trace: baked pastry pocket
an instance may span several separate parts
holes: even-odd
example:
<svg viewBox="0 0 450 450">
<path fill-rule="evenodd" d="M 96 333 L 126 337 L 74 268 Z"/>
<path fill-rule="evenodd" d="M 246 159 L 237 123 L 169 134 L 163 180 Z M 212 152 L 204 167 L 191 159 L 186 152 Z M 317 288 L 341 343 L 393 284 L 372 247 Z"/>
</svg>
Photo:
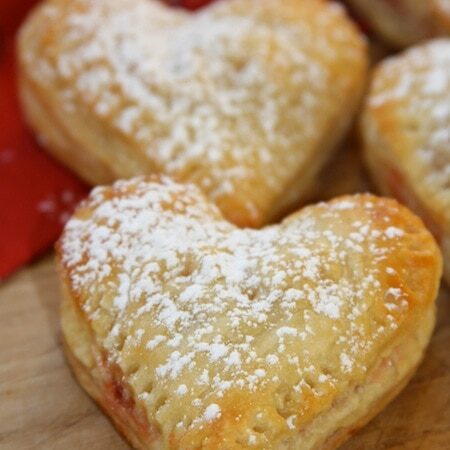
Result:
<svg viewBox="0 0 450 450">
<path fill-rule="evenodd" d="M 193 185 L 181 185 L 164 178 L 139 178 L 96 189 L 68 223 L 56 251 L 64 293 L 62 326 L 67 356 L 80 383 L 101 406 L 136 449 L 335 449 L 390 401 L 408 381 L 422 357 L 433 328 L 435 316 L 434 302 L 441 274 L 441 259 L 438 247 L 420 220 L 394 200 L 365 195 L 344 197 L 304 209 L 276 225 L 257 230 L 240 229 L 224 220 L 218 209 Z"/>
<path fill-rule="evenodd" d="M 171 8 L 156 0 L 48 0 L 35 10 L 23 26 L 19 38 L 19 65 L 22 105 L 28 121 L 48 150 L 93 185 L 141 174 L 162 173 L 197 184 L 217 204 L 228 219 L 241 226 L 259 226 L 277 218 L 293 203 L 301 201 L 312 187 L 315 176 L 327 160 L 348 127 L 360 100 L 366 79 L 367 53 L 364 40 L 339 5 L 325 1 L 293 0 L 234 0 L 216 3 L 195 14 Z"/>
</svg>

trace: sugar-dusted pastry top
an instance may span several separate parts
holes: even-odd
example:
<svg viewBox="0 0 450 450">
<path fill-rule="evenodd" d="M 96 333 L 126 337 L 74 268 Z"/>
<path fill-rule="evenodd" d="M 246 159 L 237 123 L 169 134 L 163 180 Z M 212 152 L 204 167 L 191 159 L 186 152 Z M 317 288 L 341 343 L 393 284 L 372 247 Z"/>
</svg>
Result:
<svg viewBox="0 0 450 450">
<path fill-rule="evenodd" d="M 44 90 L 43 101 L 56 104 L 69 115 L 81 111 L 87 128 L 95 127 L 102 138 L 111 140 L 114 135 L 128 150 L 128 156 L 113 151 L 104 161 L 118 177 L 124 178 L 141 173 L 161 172 L 196 183 L 236 222 L 246 225 L 266 222 L 272 210 L 281 203 L 286 192 L 299 178 L 308 179 L 308 170 L 317 171 L 313 160 L 321 160 L 350 120 L 365 81 L 366 55 L 365 43 L 340 6 L 332 2 L 301 0 L 238 0 L 220 1 L 195 14 L 168 7 L 156 0 L 48 0 L 32 15 L 21 32 L 20 48 L 21 71 L 37 90 Z M 136 163 L 128 168 L 130 158 Z"/>
<path fill-rule="evenodd" d="M 97 187 L 68 223 L 58 246 L 58 258 L 63 278 L 94 334 L 97 344 L 107 352 L 109 364 L 119 366 L 137 402 L 146 412 L 149 422 L 158 424 L 162 433 L 186 448 L 198 433 L 219 439 L 238 439 L 241 434 L 263 449 L 282 430 L 294 433 L 353 389 L 364 383 L 365 376 L 378 363 L 383 352 L 403 336 L 414 332 L 419 320 L 431 308 L 440 278 L 440 256 L 434 241 L 419 219 L 395 201 L 367 195 L 347 197 L 309 207 L 291 216 L 280 224 L 259 230 L 239 229 L 223 220 L 218 210 L 194 186 L 175 184 L 167 179 L 141 178 L 117 183 L 112 187 Z"/>
<path fill-rule="evenodd" d="M 375 72 L 363 119 L 364 134 L 366 142 L 373 151 L 399 167 L 406 178 L 407 182 L 421 201 L 434 209 L 435 219 L 438 223 L 447 222 L 446 229 L 450 231 L 450 39 L 440 39 L 413 48 L 398 56 L 391 58 L 380 64 Z"/>
</svg>

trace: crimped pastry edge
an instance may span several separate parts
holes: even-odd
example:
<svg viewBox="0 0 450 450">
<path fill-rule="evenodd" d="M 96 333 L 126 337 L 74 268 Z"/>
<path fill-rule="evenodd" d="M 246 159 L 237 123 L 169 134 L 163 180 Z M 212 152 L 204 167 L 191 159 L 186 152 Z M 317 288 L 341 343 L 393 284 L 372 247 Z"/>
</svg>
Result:
<svg viewBox="0 0 450 450">
<path fill-rule="evenodd" d="M 335 410 L 326 411 L 311 422 L 311 426 L 319 431 L 323 428 L 323 420 L 334 420 L 333 413 L 339 417 L 339 413 L 343 413 L 342 425 L 325 436 L 319 436 L 311 447 L 296 447 L 307 430 L 301 430 L 296 437 L 288 442 L 279 442 L 274 449 L 285 450 L 296 448 L 300 450 L 333 450 L 339 447 L 390 403 L 407 384 L 420 363 L 434 327 L 435 319 L 435 304 L 420 319 L 422 323 L 414 329 L 414 335 L 404 334 L 379 357 L 378 362 L 368 373 L 368 379 L 375 374 L 380 367 L 388 361 L 388 366 L 398 373 L 394 374 L 395 381 L 387 379 L 388 383 L 375 381 L 371 384 L 355 388 L 349 397 L 342 398 L 335 402 Z M 160 450 L 173 447 L 166 446 L 157 433 L 150 432 L 151 440 L 147 441 L 136 432 L 136 426 L 130 416 L 128 421 L 124 419 L 113 405 L 108 404 L 102 385 L 103 381 L 99 376 L 99 369 L 93 351 L 104 352 L 95 342 L 95 338 L 77 305 L 76 299 L 72 297 L 67 285 L 63 282 L 63 299 L 61 311 L 62 332 L 65 354 L 75 376 L 79 383 L 104 411 L 117 429 L 133 447 L 139 450 Z M 398 366 L 392 362 L 399 347 L 407 357 L 405 364 Z M 354 413 L 351 405 L 360 405 L 365 402 L 366 406 L 360 416 L 352 420 Z M 374 386 L 378 389 L 373 396 L 368 387 Z M 149 424 L 149 429 L 158 430 L 158 424 Z M 345 410 L 350 406 L 350 411 Z"/>
</svg>

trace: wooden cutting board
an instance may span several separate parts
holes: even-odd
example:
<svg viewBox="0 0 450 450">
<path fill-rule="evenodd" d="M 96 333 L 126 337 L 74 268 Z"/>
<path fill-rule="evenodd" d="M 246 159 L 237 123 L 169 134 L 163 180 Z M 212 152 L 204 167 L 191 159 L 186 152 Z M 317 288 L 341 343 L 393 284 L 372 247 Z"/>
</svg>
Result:
<svg viewBox="0 0 450 450">
<path fill-rule="evenodd" d="M 61 347 L 58 321 L 59 291 L 52 255 L 48 255 L 16 275 L 0 287 L 0 450 L 46 449 L 83 450 L 124 450 L 129 448 L 102 413 L 76 383 L 65 361 Z M 443 289 L 439 299 L 438 324 L 425 359 L 417 374 L 402 394 L 381 414 L 344 446 L 345 450 L 380 450 L 384 449 L 421 450 L 450 450 L 450 294 Z"/>
</svg>

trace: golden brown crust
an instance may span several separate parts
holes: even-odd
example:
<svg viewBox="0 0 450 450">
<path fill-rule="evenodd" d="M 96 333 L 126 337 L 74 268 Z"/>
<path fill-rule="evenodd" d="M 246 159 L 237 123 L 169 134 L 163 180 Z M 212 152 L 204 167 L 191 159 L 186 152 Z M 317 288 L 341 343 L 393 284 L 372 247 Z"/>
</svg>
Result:
<svg viewBox="0 0 450 450">
<path fill-rule="evenodd" d="M 110 418 L 117 429 L 136 450 L 147 450 L 150 448 L 160 448 L 162 444 L 158 441 L 157 434 L 153 434 L 149 440 L 147 433 L 136 431 L 136 426 L 132 415 L 128 415 L 128 421 L 124 422 L 117 414 L 117 409 L 114 404 L 106 399 L 102 390 L 95 383 L 94 379 L 89 371 L 74 354 L 70 346 L 63 339 L 65 354 L 74 374 L 81 385 L 97 403 Z M 394 386 L 388 391 L 374 404 L 366 415 L 350 426 L 340 428 L 322 444 L 313 450 L 332 450 L 336 449 L 356 434 L 358 430 L 362 428 L 402 391 L 416 371 L 416 366 Z M 63 320 L 71 315 L 65 310 L 62 314 Z M 66 299 L 63 304 L 67 309 L 70 299 Z M 171 448 L 177 448 L 176 443 L 172 443 Z M 216 444 L 212 443 L 212 448 L 216 448 Z M 157 428 L 157 423 L 152 425 Z M 65 335 L 69 335 L 68 331 Z"/>
<path fill-rule="evenodd" d="M 142 431 L 137 427 L 133 418 L 132 414 L 122 417 L 117 413 L 121 406 L 117 406 L 117 402 L 112 402 L 105 397 L 105 388 L 98 386 L 91 374 L 81 362 L 73 353 L 71 348 L 63 338 L 63 347 L 67 360 L 71 367 L 74 375 L 85 391 L 94 399 L 97 404 L 110 419 L 115 427 L 119 432 L 129 443 L 132 447 L 138 450 L 147 450 L 150 448 L 157 448 L 157 433 L 150 434 L 151 437 L 148 437 L 148 433 Z"/>
<path fill-rule="evenodd" d="M 168 180 L 151 178 L 117 183 L 113 187 L 96 189 L 68 224 L 56 250 L 68 302 L 82 326 L 71 326 L 63 309 L 63 330 L 68 346 L 84 368 L 74 363 L 76 372 L 86 370 L 101 388 L 101 405 L 113 380 L 126 411 L 124 422 L 112 417 L 127 434 L 139 434 L 137 448 L 230 449 L 252 448 L 311 449 L 332 448 L 377 411 L 407 379 L 420 360 L 434 324 L 434 303 L 442 266 L 437 246 L 419 219 L 394 201 L 366 195 L 344 198 L 307 208 L 287 218 L 281 225 L 258 230 L 240 230 L 223 221 L 220 214 L 194 187 L 175 184 Z M 140 422 L 143 417 L 157 433 L 153 444 L 147 443 L 129 422 Z M 111 416 L 118 410 L 103 406 Z"/>
<path fill-rule="evenodd" d="M 347 0 L 348 3 L 365 19 L 380 38 L 394 47 L 405 47 L 433 37 L 450 35 L 450 4 L 449 0 L 429 0 L 425 1 L 409 0 Z"/>
<path fill-rule="evenodd" d="M 394 196 L 412 209 L 421 216 L 440 244 L 444 254 L 446 279 L 450 281 L 450 170 L 450 153 L 448 149 L 448 129 L 450 122 L 450 110 L 448 106 L 450 102 L 450 77 L 448 69 L 450 62 L 450 39 L 440 39 L 412 49 L 398 56 L 381 63 L 374 73 L 372 84 L 362 117 L 361 127 L 364 144 L 365 157 L 372 176 L 382 193 Z"/>
<path fill-rule="evenodd" d="M 260 226 L 278 215 L 292 202 L 302 197 L 348 127 L 359 102 L 366 80 L 367 52 L 363 40 L 339 6 L 322 1 L 233 0 L 216 4 L 195 15 L 168 8 L 155 0 L 48 0 L 31 14 L 21 31 L 18 45 L 21 97 L 27 120 L 53 154 L 92 184 L 101 184 L 145 173 L 167 173 L 178 179 L 195 182 L 217 203 L 228 219 L 240 225 Z"/>
</svg>

